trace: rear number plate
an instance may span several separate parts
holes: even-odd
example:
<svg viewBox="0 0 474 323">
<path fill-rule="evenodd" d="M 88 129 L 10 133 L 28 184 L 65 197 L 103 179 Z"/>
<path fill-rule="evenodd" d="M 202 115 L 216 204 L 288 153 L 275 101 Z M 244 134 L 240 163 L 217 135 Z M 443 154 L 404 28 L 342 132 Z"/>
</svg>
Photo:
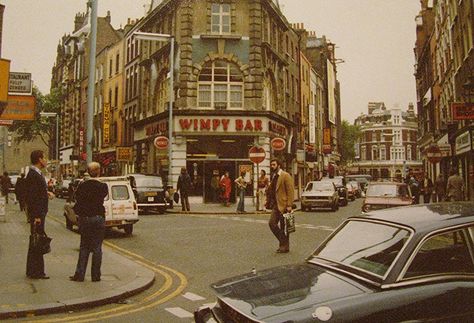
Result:
<svg viewBox="0 0 474 323">
<path fill-rule="evenodd" d="M 154 197 L 148 197 L 148 202 L 153 202 L 154 201 Z"/>
</svg>

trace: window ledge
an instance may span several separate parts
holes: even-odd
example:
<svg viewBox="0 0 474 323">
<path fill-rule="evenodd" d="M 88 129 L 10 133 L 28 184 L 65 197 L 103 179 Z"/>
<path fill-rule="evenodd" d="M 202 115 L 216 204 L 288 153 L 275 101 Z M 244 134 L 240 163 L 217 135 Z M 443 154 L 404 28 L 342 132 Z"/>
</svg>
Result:
<svg viewBox="0 0 474 323">
<path fill-rule="evenodd" d="M 240 40 L 242 39 L 242 35 L 223 34 L 201 34 L 200 37 L 202 39 L 221 39 L 236 40 Z"/>
</svg>

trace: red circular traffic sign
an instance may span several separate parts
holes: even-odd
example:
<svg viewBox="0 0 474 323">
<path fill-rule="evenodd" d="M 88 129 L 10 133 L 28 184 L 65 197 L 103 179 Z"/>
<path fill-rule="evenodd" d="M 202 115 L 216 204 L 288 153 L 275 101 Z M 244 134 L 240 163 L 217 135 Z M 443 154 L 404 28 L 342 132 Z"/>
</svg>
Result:
<svg viewBox="0 0 474 323">
<path fill-rule="evenodd" d="M 276 137 L 278 138 L 273 138 L 270 143 L 272 148 L 276 151 L 280 151 L 284 149 L 286 147 L 286 143 L 285 139 Z"/>
<path fill-rule="evenodd" d="M 250 148 L 249 153 L 249 159 L 254 163 L 258 164 L 265 160 L 265 155 L 266 157 L 265 150 L 261 147 L 254 146 Z"/>
<path fill-rule="evenodd" d="M 163 136 L 159 136 L 154 139 L 154 146 L 159 149 L 164 149 L 168 148 L 169 141 L 167 137 Z"/>
<path fill-rule="evenodd" d="M 441 161 L 442 157 L 442 153 L 438 145 L 432 145 L 426 149 L 426 156 L 429 162 L 430 161 L 432 163 L 438 163 Z"/>
</svg>

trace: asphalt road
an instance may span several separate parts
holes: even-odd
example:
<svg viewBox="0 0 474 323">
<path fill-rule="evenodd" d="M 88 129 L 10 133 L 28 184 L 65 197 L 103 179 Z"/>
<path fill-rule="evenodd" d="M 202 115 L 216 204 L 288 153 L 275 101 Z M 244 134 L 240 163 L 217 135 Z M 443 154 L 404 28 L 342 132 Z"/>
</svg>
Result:
<svg viewBox="0 0 474 323">
<path fill-rule="evenodd" d="M 201 305 L 214 302 L 214 296 L 209 286 L 212 282 L 250 271 L 254 268 L 258 271 L 265 268 L 303 261 L 343 220 L 352 215 L 360 214 L 362 199 L 358 199 L 336 212 L 324 211 L 297 212 L 296 217 L 297 226 L 296 231 L 290 238 L 290 254 L 275 254 L 278 244 L 268 227 L 269 214 L 249 215 L 163 214 L 142 215 L 136 225 L 132 236 L 127 236 L 121 231 L 108 232 L 105 242 L 117 250 L 146 264 L 157 273 L 157 281 L 152 288 L 127 300 L 124 304 L 114 304 L 86 311 L 24 319 L 23 321 L 66 322 L 128 322 L 132 321 L 149 322 L 194 322 L 190 314 Z M 63 220 L 61 211 L 65 200 L 55 199 L 50 204 L 50 216 L 55 216 Z M 70 232 L 71 236 L 78 233 Z"/>
</svg>

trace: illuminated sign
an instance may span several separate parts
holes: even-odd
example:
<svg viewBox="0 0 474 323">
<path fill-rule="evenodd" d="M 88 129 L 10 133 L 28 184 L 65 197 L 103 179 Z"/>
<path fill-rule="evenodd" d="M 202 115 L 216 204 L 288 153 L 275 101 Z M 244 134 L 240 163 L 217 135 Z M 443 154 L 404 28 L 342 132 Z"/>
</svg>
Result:
<svg viewBox="0 0 474 323">
<path fill-rule="evenodd" d="M 103 144 L 105 145 L 109 145 L 110 143 L 110 104 L 108 103 L 104 103 L 103 114 Z"/>
</svg>

